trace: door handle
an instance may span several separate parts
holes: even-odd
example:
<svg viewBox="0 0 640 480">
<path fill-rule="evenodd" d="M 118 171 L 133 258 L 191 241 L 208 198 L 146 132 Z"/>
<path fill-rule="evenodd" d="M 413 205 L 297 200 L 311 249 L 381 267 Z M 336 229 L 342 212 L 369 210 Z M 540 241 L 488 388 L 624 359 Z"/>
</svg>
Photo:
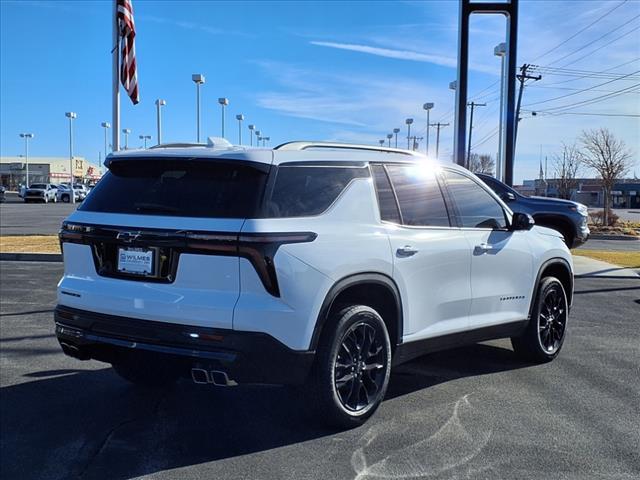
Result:
<svg viewBox="0 0 640 480">
<path fill-rule="evenodd" d="M 485 243 L 481 243 L 480 245 L 476 245 L 475 248 L 475 252 L 479 254 L 488 252 L 494 250 L 494 248 L 492 245 Z"/>
<path fill-rule="evenodd" d="M 405 245 L 404 247 L 398 248 L 396 252 L 398 257 L 409 257 L 417 253 L 419 251 L 413 247 L 409 245 Z"/>
</svg>

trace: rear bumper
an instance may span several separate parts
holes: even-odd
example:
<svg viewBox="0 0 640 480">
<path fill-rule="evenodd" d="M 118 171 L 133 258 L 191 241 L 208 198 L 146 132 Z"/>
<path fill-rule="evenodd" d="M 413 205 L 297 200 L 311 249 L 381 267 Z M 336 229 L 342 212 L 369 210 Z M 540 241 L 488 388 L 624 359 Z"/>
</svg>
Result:
<svg viewBox="0 0 640 480">
<path fill-rule="evenodd" d="M 225 372 L 229 378 L 238 383 L 301 384 L 306 380 L 314 358 L 314 351 L 294 351 L 267 334 L 190 326 L 107 315 L 58 305 L 55 310 L 56 334 L 65 354 L 83 360 L 92 359 L 112 363 L 125 359 L 130 355 L 146 356 L 157 361 L 174 363 L 183 373 L 186 378 L 193 367 Z"/>
</svg>

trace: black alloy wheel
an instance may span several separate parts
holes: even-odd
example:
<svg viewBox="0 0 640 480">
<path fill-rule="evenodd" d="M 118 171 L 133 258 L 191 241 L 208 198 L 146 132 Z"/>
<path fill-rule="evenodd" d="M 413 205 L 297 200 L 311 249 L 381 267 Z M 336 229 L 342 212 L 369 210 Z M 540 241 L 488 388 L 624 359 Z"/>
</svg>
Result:
<svg viewBox="0 0 640 480">
<path fill-rule="evenodd" d="M 511 338 L 511 342 L 515 353 L 523 359 L 537 363 L 542 363 L 551 361 L 557 357 L 564 343 L 566 337 L 569 308 L 566 293 L 563 285 L 558 278 L 549 276 L 542 279 L 539 284 L 531 311 L 531 318 L 523 332 L 519 335 Z"/>
<path fill-rule="evenodd" d="M 567 313 L 566 298 L 560 284 L 554 284 L 545 291 L 545 295 L 543 299 L 538 317 L 538 333 L 540 344 L 547 354 L 554 354 L 560 347 L 564 338 L 567 318 Z"/>
<path fill-rule="evenodd" d="M 389 381 L 391 366 L 391 341 L 384 320 L 376 310 L 366 305 L 351 305 L 336 309 L 323 329 L 311 378 L 312 388 L 308 390 L 313 396 L 310 400 L 319 410 L 319 416 L 326 422 L 342 428 L 350 428 L 363 424 L 377 409 L 384 398 Z"/>
<path fill-rule="evenodd" d="M 334 366 L 334 385 L 340 401 L 346 409 L 355 412 L 363 410 L 378 400 L 384 381 L 388 362 L 386 357 L 387 353 L 380 334 L 372 324 L 364 322 L 360 322 L 351 326 L 343 335 Z"/>
</svg>

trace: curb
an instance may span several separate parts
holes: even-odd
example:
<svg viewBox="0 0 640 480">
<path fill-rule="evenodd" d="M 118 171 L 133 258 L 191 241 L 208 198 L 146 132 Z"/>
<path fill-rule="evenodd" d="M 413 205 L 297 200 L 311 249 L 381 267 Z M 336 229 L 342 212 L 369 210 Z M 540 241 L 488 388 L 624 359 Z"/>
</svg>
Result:
<svg viewBox="0 0 640 480">
<path fill-rule="evenodd" d="M 589 236 L 589 239 L 604 240 L 609 240 L 632 241 L 640 241 L 640 237 L 633 236 L 629 235 L 617 235 L 597 234 L 593 234 Z"/>
<path fill-rule="evenodd" d="M 62 254 L 34 253 L 0 253 L 0 261 L 22 261 L 45 262 L 62 262 L 63 258 Z"/>
</svg>

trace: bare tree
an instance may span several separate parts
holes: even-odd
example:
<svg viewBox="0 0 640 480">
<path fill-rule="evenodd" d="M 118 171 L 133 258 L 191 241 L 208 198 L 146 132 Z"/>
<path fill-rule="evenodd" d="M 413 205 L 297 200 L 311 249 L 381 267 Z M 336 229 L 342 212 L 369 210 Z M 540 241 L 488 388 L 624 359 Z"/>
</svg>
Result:
<svg viewBox="0 0 640 480">
<path fill-rule="evenodd" d="M 608 219 L 611 192 L 617 179 L 622 178 L 630 169 L 633 164 L 632 155 L 631 151 L 622 140 L 616 139 L 611 131 L 605 128 L 583 131 L 580 140 L 582 147 L 582 151 L 584 164 L 597 172 L 602 180 L 604 195 L 604 212 L 603 225 L 609 225 L 609 217 Z"/>
<path fill-rule="evenodd" d="M 472 153 L 469 160 L 469 170 L 475 173 L 482 173 L 490 175 L 493 175 L 494 170 L 495 166 L 495 162 L 490 155 L 486 154 L 482 154 Z"/>
<path fill-rule="evenodd" d="M 553 168 L 559 197 L 565 199 L 570 199 L 572 190 L 577 187 L 577 176 L 582 164 L 582 154 L 575 144 L 569 145 L 562 143 L 562 153 L 553 155 Z"/>
</svg>

